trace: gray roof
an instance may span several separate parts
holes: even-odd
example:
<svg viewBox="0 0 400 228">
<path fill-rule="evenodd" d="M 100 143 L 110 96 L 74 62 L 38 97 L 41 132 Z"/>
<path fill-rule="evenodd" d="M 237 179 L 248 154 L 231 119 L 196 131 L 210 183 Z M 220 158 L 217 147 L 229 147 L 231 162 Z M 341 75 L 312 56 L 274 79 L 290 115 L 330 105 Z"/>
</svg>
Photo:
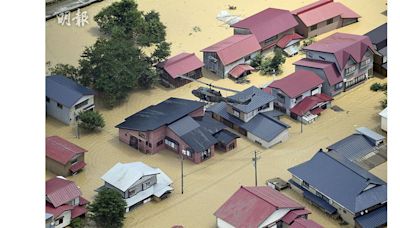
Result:
<svg viewBox="0 0 400 228">
<path fill-rule="evenodd" d="M 154 130 L 164 125 L 168 125 L 196 110 L 204 106 L 205 104 L 201 102 L 183 99 L 177 98 L 170 98 L 158 104 L 150 106 L 126 118 L 125 121 L 117 125 L 116 128 L 141 131 L 149 131 Z"/>
<path fill-rule="evenodd" d="M 195 152 L 201 152 L 206 150 L 218 142 L 214 136 L 205 128 L 201 127 L 199 123 L 195 121 L 192 117 L 187 116 L 167 126 L 176 134 Z"/>
<path fill-rule="evenodd" d="M 218 121 L 217 121 L 208 115 L 206 114 L 205 116 L 201 117 L 194 117 L 193 119 L 202 127 L 208 131 L 212 134 L 214 134 L 226 128 L 226 126 L 220 122 Z"/>
<path fill-rule="evenodd" d="M 373 142 L 365 136 L 361 134 L 353 134 L 327 147 L 327 149 L 335 151 L 335 152 L 340 154 L 345 157 L 351 161 L 356 161 L 364 157 L 370 153 L 376 151 L 377 149 L 374 142 Z"/>
<path fill-rule="evenodd" d="M 365 127 L 359 127 L 361 128 L 357 128 L 356 131 L 371 139 L 375 141 L 381 141 L 385 139 L 385 137 Z"/>
<path fill-rule="evenodd" d="M 46 220 L 49 220 L 47 219 L 53 218 L 53 214 L 49 213 L 46 212 L 45 217 Z"/>
<path fill-rule="evenodd" d="M 273 95 L 269 94 L 254 86 L 252 86 L 234 95 L 229 97 L 235 100 L 246 102 L 245 104 L 232 104 L 232 106 L 238 110 L 243 112 L 248 113 L 276 99 Z"/>
<path fill-rule="evenodd" d="M 241 137 L 237 135 L 229 131 L 229 130 L 224 129 L 214 135 L 215 138 L 221 143 L 225 145 L 233 141 L 234 139 L 239 138 Z"/>
<path fill-rule="evenodd" d="M 381 49 L 378 51 L 382 56 L 387 56 L 387 47 L 385 47 Z"/>
<path fill-rule="evenodd" d="M 72 107 L 80 99 L 84 96 L 89 95 L 94 95 L 94 93 L 91 89 L 87 88 L 64 76 L 59 75 L 46 76 L 46 97 L 47 97 L 67 107 Z"/>
<path fill-rule="evenodd" d="M 365 35 L 369 37 L 372 43 L 373 44 L 377 46 L 377 50 L 379 50 L 387 46 L 387 23 L 386 23 L 372 30 L 366 34 Z"/>
<path fill-rule="evenodd" d="M 355 221 L 363 227 L 367 228 L 368 227 L 380 227 L 387 224 L 387 205 L 381 207 L 363 215 L 356 218 L 355 217 Z"/>
<path fill-rule="evenodd" d="M 352 212 L 352 213 L 356 213 L 371 207 L 387 201 L 387 186 L 385 182 L 377 177 L 341 156 L 334 153 L 326 153 L 320 150 L 310 160 L 289 169 L 288 170 L 295 176 L 309 183 L 309 185 L 313 187 L 323 194 L 332 199 Z"/>
<path fill-rule="evenodd" d="M 262 113 L 258 114 L 249 121 L 248 122 L 244 122 L 228 113 L 226 110 L 227 104 L 222 102 L 215 104 L 207 109 L 206 111 L 212 112 L 217 114 L 221 116 L 225 119 L 237 125 L 256 136 L 268 142 L 272 140 L 281 133 L 289 128 L 290 126 L 274 118 L 269 116 Z"/>
</svg>

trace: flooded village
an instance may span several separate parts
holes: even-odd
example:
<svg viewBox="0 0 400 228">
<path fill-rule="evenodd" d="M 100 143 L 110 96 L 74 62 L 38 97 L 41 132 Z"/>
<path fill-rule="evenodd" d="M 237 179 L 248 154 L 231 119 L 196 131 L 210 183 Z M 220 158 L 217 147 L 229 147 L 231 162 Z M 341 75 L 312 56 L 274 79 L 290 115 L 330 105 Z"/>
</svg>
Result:
<svg viewBox="0 0 400 228">
<path fill-rule="evenodd" d="M 354 134 L 376 139 L 369 131 L 364 131 L 360 128 L 366 127 L 381 136 L 386 137 L 386 132 L 381 129 L 381 101 L 386 98 L 385 93 L 371 91 L 371 86 L 376 83 L 384 84 L 388 79 L 375 71 L 362 83 L 333 97 L 311 124 L 302 123 L 289 114 L 283 114 L 276 120 L 287 126 L 288 138 L 268 148 L 250 136 L 251 130 L 246 128 L 247 137 L 231 128 L 225 129 L 241 137 L 236 139 L 235 147 L 226 152 L 212 148 L 212 157 L 195 163 L 189 159 L 182 160 L 181 155 L 165 148 L 155 153 L 145 154 L 122 140 L 121 130 L 115 127 L 134 114 L 172 98 L 196 101 L 201 100 L 191 92 L 207 83 L 229 90 L 220 90 L 222 97 L 228 97 L 236 94 L 230 90 L 244 91 L 252 86 L 263 88 L 298 71 L 297 65 L 300 60 L 310 57 L 303 51 L 295 55 L 287 58 L 282 67 L 282 73 L 275 75 L 263 75 L 258 71 L 252 71 L 246 77 L 248 83 L 238 83 L 229 77 L 222 78 L 204 67 L 201 70 L 202 77 L 195 81 L 183 85 L 177 88 L 167 88 L 159 83 L 150 89 L 134 89 L 123 103 L 109 110 L 95 95 L 93 107 L 103 115 L 106 126 L 100 131 L 91 132 L 79 131 L 75 122 L 67 125 L 51 116 L 46 115 L 46 137 L 59 136 L 68 147 L 76 149 L 74 153 L 83 154 L 79 161 L 81 166 L 75 168 L 82 171 L 74 175 L 63 175 L 69 181 L 74 182 L 81 192 L 81 202 L 92 201 L 97 194 L 96 190 L 107 184 L 113 176 L 112 170 L 118 168 L 116 164 L 143 164 L 158 169 L 172 181 L 162 188 L 174 189 L 165 200 L 147 202 L 125 214 L 124 227 L 171 227 L 178 225 L 185 227 L 227 227 L 218 222 L 217 215 L 224 215 L 222 205 L 241 191 L 258 192 L 248 187 L 255 187 L 255 169 L 253 159 L 256 151 L 257 157 L 257 176 L 258 186 L 267 186 L 267 180 L 278 177 L 285 181 L 293 180 L 298 170 L 291 170 L 312 159 L 325 159 L 317 157 L 320 149 L 327 151 L 338 142 Z M 289 1 L 269 0 L 250 1 L 240 0 L 233 1 L 223 0 L 184 1 L 164 0 L 160 1 L 137 0 L 138 8 L 145 12 L 154 10 L 160 13 L 160 19 L 166 27 L 166 40 L 171 43 L 171 57 L 183 52 L 194 53 L 197 58 L 204 62 L 202 50 L 233 35 L 234 29 L 216 17 L 223 11 L 243 19 L 269 8 L 276 8 L 292 11 L 318 1 L 312 0 L 293 0 Z M 70 64 L 76 66 L 85 47 L 93 45 L 98 37 L 102 35 L 93 17 L 104 8 L 118 1 L 104 0 L 82 8 L 89 17 L 89 23 L 81 27 L 72 24 L 68 26 L 59 24 L 56 17 L 46 21 L 46 62 L 52 65 L 59 63 Z M 364 35 L 388 21 L 384 12 L 388 9 L 385 0 L 336 0 L 351 9 L 359 15 L 358 21 L 337 29 L 326 31 L 315 37 L 314 44 L 337 33 L 347 33 L 357 35 Z M 292 187 L 276 193 L 263 193 L 273 195 L 288 204 L 301 204 L 298 210 L 308 209 L 308 220 L 317 223 L 309 227 L 340 227 L 339 221 L 322 210 Z M 380 180 L 373 184 L 386 187 L 387 175 L 386 149 L 376 153 L 372 160 L 357 165 L 367 169 L 362 175 L 369 175 Z M 204 104 L 206 112 L 199 115 L 193 115 L 188 111 L 175 119 L 168 122 L 168 128 L 178 135 L 172 142 L 186 139 L 174 125 L 181 117 L 187 116 L 188 122 L 183 124 L 183 128 L 196 123 L 204 130 L 198 118 L 209 114 L 215 119 L 213 114 L 207 111 L 213 104 Z M 46 181 L 59 176 L 53 172 L 59 169 L 53 167 L 52 171 L 46 168 Z M 168 121 L 174 112 L 166 106 L 165 117 Z M 314 91 L 314 87 L 324 88 L 322 81 L 310 86 L 309 90 Z M 385 137 L 376 146 L 387 143 Z M 355 224 L 348 223 L 343 227 L 354 227 Z M 93 95 L 86 91 L 82 97 Z M 386 204 L 386 199 L 379 203 Z M 183 168 L 183 185 L 181 173 Z M 312 97 L 317 94 L 311 91 Z"/>
</svg>

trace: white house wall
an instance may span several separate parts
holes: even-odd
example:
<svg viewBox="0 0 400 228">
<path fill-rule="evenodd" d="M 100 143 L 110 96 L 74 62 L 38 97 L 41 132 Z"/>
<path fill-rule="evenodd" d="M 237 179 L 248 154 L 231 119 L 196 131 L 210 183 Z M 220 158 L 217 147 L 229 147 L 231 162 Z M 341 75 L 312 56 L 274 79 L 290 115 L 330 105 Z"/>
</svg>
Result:
<svg viewBox="0 0 400 228">
<path fill-rule="evenodd" d="M 71 221 L 71 211 L 69 210 L 65 211 L 61 214 L 61 215 L 57 217 L 57 219 L 55 219 L 55 223 L 58 219 L 62 218 L 63 218 L 63 223 L 56 225 L 55 228 L 61 228 L 65 227 L 69 225 Z"/>
<path fill-rule="evenodd" d="M 262 223 L 257 227 L 261 228 L 266 227 L 271 224 L 272 224 L 277 221 L 281 220 L 291 209 L 289 208 L 285 208 L 283 209 L 279 209 L 274 212 Z"/>
<path fill-rule="evenodd" d="M 236 228 L 223 220 L 219 218 L 217 218 L 217 227 L 220 228 Z"/>
<path fill-rule="evenodd" d="M 285 130 L 279 134 L 279 135 L 269 142 L 266 141 L 254 135 L 250 132 L 247 132 L 247 136 L 251 141 L 256 142 L 256 141 L 260 143 L 261 143 L 262 146 L 266 148 L 269 148 L 278 143 L 287 141 L 289 137 L 289 132 L 287 129 Z"/>
<path fill-rule="evenodd" d="M 247 61 L 244 60 L 245 55 L 240 59 L 234 62 L 224 66 L 224 78 L 226 77 L 231 70 L 235 67 L 240 64 L 250 64 L 251 60 L 252 59 L 257 55 L 258 51 L 256 52 L 254 52 L 250 54 L 250 59 Z"/>
<path fill-rule="evenodd" d="M 385 117 L 381 117 L 381 129 L 385 131 L 387 131 L 387 118 Z"/>
<path fill-rule="evenodd" d="M 82 111 L 86 111 L 85 107 L 86 108 L 90 108 L 88 107 L 93 106 L 94 108 L 94 96 L 92 95 L 86 95 L 88 96 L 83 96 L 82 98 L 78 100 L 70 110 L 69 117 L 71 119 L 71 123 L 74 123 L 75 121 L 75 117 Z M 88 99 L 88 104 L 79 108 L 80 109 L 75 109 L 75 105 L 76 105 Z"/>
<path fill-rule="evenodd" d="M 62 109 L 57 106 L 57 102 L 54 100 L 50 99 L 48 103 L 46 100 L 46 113 L 51 116 L 60 121 L 68 125 L 70 124 L 70 115 L 69 117 L 70 112 L 70 108 L 66 107 L 63 105 Z"/>
</svg>

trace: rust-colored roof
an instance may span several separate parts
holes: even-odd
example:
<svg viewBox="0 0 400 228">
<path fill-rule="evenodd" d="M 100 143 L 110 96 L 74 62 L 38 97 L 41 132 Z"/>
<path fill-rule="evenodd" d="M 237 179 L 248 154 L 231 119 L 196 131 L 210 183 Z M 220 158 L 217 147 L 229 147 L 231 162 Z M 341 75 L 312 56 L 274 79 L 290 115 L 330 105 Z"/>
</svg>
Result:
<svg viewBox="0 0 400 228">
<path fill-rule="evenodd" d="M 312 109 L 315 106 L 320 103 L 333 100 L 333 98 L 325 94 L 321 93 L 322 94 L 318 94 L 311 96 L 309 96 L 305 98 L 293 107 L 290 111 L 294 113 L 299 116 L 302 116 Z"/>
<path fill-rule="evenodd" d="M 76 162 L 76 163 L 72 165 L 71 164 L 70 171 L 74 173 L 82 169 L 86 166 L 86 163 L 83 161 L 78 161 L 80 162 Z"/>
<path fill-rule="evenodd" d="M 293 210 L 286 214 L 282 219 L 282 221 L 286 223 L 286 224 L 290 224 L 296 219 L 301 216 L 311 214 L 311 212 L 306 209 L 300 209 L 298 210 Z"/>
<path fill-rule="evenodd" d="M 71 214 L 71 218 L 73 219 L 82 215 L 86 213 L 87 211 L 87 209 L 83 206 L 76 206 L 72 209 Z"/>
<path fill-rule="evenodd" d="M 291 12 L 294 15 L 298 16 L 301 21 L 308 27 L 319 23 L 335 17 L 339 16 L 344 19 L 357 18 L 362 17 L 356 13 L 352 10 L 341 3 L 330 0 L 321 0 L 314 3 L 305 6 Z"/>
<path fill-rule="evenodd" d="M 298 70 L 293 73 L 279 80 L 277 80 L 271 83 L 268 87 L 273 88 L 279 89 L 286 94 L 291 98 L 294 98 L 322 84 L 324 82 L 323 81 L 318 75 L 311 71 L 302 70 Z"/>
<path fill-rule="evenodd" d="M 343 80 L 334 63 L 317 60 L 313 60 L 304 58 L 292 64 L 296 65 L 313 68 L 323 70 L 325 74 L 329 84 L 332 86 L 338 83 L 343 81 Z"/>
<path fill-rule="evenodd" d="M 320 225 L 312 220 L 310 220 L 302 218 L 299 218 L 295 220 L 292 225 L 289 226 L 289 228 L 322 228 L 324 227 Z"/>
<path fill-rule="evenodd" d="M 46 157 L 48 157 L 64 165 L 69 161 L 76 155 L 82 153 L 87 152 L 87 150 L 80 147 L 58 136 L 51 136 L 46 138 Z"/>
<path fill-rule="evenodd" d="M 229 72 L 230 75 L 235 78 L 239 78 L 244 72 L 248 71 L 252 71 L 255 69 L 249 65 L 245 64 L 240 64 L 236 66 Z"/>
<path fill-rule="evenodd" d="M 50 203 L 56 208 L 80 196 L 81 192 L 74 182 L 64 179 L 56 177 L 47 181 L 46 182 L 46 195 Z"/>
<path fill-rule="evenodd" d="M 75 207 L 71 205 L 63 205 L 55 208 L 54 206 L 49 203 L 46 203 L 46 207 L 45 210 L 46 212 L 51 214 L 56 218 L 60 215 L 65 211 L 71 210 Z"/>
<path fill-rule="evenodd" d="M 188 73 L 204 66 L 203 62 L 199 59 L 196 57 L 194 53 L 187 53 L 183 52 L 164 61 L 158 64 L 158 67 L 163 68 L 172 78 L 176 78 L 181 75 Z"/>
<path fill-rule="evenodd" d="M 255 35 L 259 43 L 265 40 L 288 30 L 297 26 L 298 23 L 291 13 L 287 10 L 278 9 L 274 8 L 268 8 L 258 13 L 248 17 L 230 26 L 236 28 L 249 29 L 251 33 Z"/>
<path fill-rule="evenodd" d="M 296 33 L 292 34 L 288 34 L 284 36 L 277 42 L 277 46 L 281 48 L 285 48 L 289 43 L 290 42 L 294 40 L 298 40 L 303 39 L 303 36 L 300 35 Z"/>
<path fill-rule="evenodd" d="M 202 50 L 202 52 L 215 52 L 218 56 L 224 65 L 227 65 L 233 62 L 253 53 L 262 49 L 254 35 L 233 35 L 229 37 Z"/>
<path fill-rule="evenodd" d="M 352 57 L 357 63 L 361 62 L 364 55 L 368 49 L 375 53 L 373 46 L 368 36 L 358 35 L 343 33 L 336 33 L 329 36 L 310 45 L 303 48 L 305 50 L 317 51 L 321 52 L 330 53 L 334 54 L 337 61 L 341 70 L 343 69 L 350 57 Z"/>
<path fill-rule="evenodd" d="M 233 194 L 214 214 L 216 217 L 221 219 L 236 227 L 258 227 L 264 220 L 270 216 L 277 210 L 283 208 L 303 209 L 305 208 L 301 205 L 275 190 L 267 186 L 261 187 L 245 187 L 241 186 L 240 189 Z"/>
</svg>

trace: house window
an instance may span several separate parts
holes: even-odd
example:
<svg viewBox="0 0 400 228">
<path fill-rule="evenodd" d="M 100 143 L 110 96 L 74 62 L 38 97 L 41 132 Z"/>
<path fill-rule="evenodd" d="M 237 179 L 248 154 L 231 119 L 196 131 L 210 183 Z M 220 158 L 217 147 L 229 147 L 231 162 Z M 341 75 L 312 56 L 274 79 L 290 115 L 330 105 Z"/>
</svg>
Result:
<svg viewBox="0 0 400 228">
<path fill-rule="evenodd" d="M 55 224 L 56 226 L 63 223 L 63 217 L 60 218 L 55 221 Z"/>
<path fill-rule="evenodd" d="M 336 84 L 335 85 L 335 90 L 338 90 L 342 88 L 343 84 L 343 82 L 341 82 Z"/>
<path fill-rule="evenodd" d="M 250 60 L 251 56 L 252 55 L 248 55 L 244 57 L 244 61 L 246 62 Z"/>
<path fill-rule="evenodd" d="M 165 141 L 165 144 L 174 149 L 177 150 L 178 148 L 177 144 L 167 139 L 163 140 Z"/>
<path fill-rule="evenodd" d="M 139 137 L 146 139 L 147 138 L 145 133 L 141 132 L 139 132 L 138 136 L 139 134 Z"/>
<path fill-rule="evenodd" d="M 267 44 L 277 39 L 278 37 L 278 35 L 274 36 L 264 41 L 265 44 Z"/>
<path fill-rule="evenodd" d="M 386 63 L 387 63 L 387 56 L 383 56 L 383 64 Z"/>
<path fill-rule="evenodd" d="M 57 103 L 57 107 L 61 109 L 63 109 L 63 105 L 59 103 Z"/>
<path fill-rule="evenodd" d="M 279 101 L 283 103 L 285 102 L 285 96 L 279 93 L 276 95 L 279 97 Z"/>
<path fill-rule="evenodd" d="M 49 103 L 50 101 L 50 100 L 46 95 L 46 102 Z"/>
<path fill-rule="evenodd" d="M 157 142 L 157 147 L 158 147 L 163 144 L 163 140 L 159 140 L 161 141 Z"/>
<path fill-rule="evenodd" d="M 136 194 L 136 188 L 132 188 L 128 190 L 128 197 L 130 197 Z"/>
<path fill-rule="evenodd" d="M 345 75 L 347 76 L 353 73 L 354 73 L 355 69 L 356 71 L 356 66 L 354 65 L 352 66 L 351 66 L 345 69 Z"/>
<path fill-rule="evenodd" d="M 151 188 L 151 181 L 150 180 L 148 181 L 144 183 L 143 182 L 142 188 L 143 186 L 143 190 L 145 190 L 149 188 L 150 186 Z"/>
<path fill-rule="evenodd" d="M 75 158 L 71 160 L 71 165 L 72 165 L 78 162 L 78 158 Z"/>
<path fill-rule="evenodd" d="M 311 26 L 311 31 L 313 31 L 317 29 L 318 28 L 317 24 Z"/>
<path fill-rule="evenodd" d="M 234 109 L 233 110 L 233 115 L 237 117 L 240 117 L 240 115 L 239 111 L 238 111 Z"/>
<path fill-rule="evenodd" d="M 361 62 L 360 65 L 360 69 L 364 68 L 370 64 L 371 63 L 371 59 L 369 58 L 367 58 L 367 59 Z"/>
<path fill-rule="evenodd" d="M 327 23 L 328 25 L 333 23 L 333 18 L 329 19 L 328 18 Z"/>
<path fill-rule="evenodd" d="M 78 109 L 82 107 L 87 105 L 89 101 L 89 99 L 86 99 L 86 100 L 76 105 L 75 104 L 75 109 Z"/>
<path fill-rule="evenodd" d="M 183 151 L 182 149 L 182 154 L 187 156 L 190 157 L 192 156 L 192 154 L 188 149 L 184 149 Z"/>
<path fill-rule="evenodd" d="M 311 95 L 314 95 L 318 93 L 319 89 L 318 87 L 311 90 Z"/>
<path fill-rule="evenodd" d="M 302 186 L 308 189 L 309 187 L 309 183 L 308 183 L 305 181 L 303 181 L 302 184 Z"/>
<path fill-rule="evenodd" d="M 151 149 L 152 148 L 152 144 L 150 143 L 148 143 L 148 145 Z"/>
<path fill-rule="evenodd" d="M 301 95 L 297 97 L 296 96 L 295 101 L 296 103 L 300 101 L 301 99 L 302 101 L 303 96 Z"/>
</svg>

